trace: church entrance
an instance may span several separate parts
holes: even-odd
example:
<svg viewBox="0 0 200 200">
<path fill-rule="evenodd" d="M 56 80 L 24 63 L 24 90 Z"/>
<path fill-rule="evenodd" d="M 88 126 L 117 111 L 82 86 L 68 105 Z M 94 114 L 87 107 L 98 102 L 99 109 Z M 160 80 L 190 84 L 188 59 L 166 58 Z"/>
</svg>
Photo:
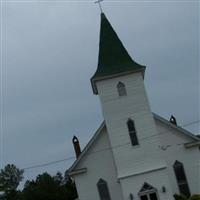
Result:
<svg viewBox="0 0 200 200">
<path fill-rule="evenodd" d="M 144 183 L 144 184 L 139 193 L 138 194 L 140 198 L 140 200 L 159 200 L 158 196 L 157 189 L 155 188 L 149 184 L 148 183 Z"/>
</svg>

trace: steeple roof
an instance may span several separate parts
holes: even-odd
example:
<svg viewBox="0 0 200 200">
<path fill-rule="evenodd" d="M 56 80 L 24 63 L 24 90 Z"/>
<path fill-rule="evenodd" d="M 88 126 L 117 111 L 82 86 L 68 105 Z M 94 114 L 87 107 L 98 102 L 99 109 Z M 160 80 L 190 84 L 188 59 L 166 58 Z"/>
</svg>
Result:
<svg viewBox="0 0 200 200">
<path fill-rule="evenodd" d="M 101 13 L 101 21 L 100 34 L 99 51 L 98 64 L 97 69 L 91 80 L 93 87 L 94 93 L 97 94 L 97 91 L 95 87 L 95 81 L 98 80 L 109 78 L 113 76 L 115 76 L 132 72 L 140 71 L 145 69 L 145 66 L 143 66 L 135 62 L 130 56 L 120 40 L 117 35 L 104 13 Z"/>
</svg>

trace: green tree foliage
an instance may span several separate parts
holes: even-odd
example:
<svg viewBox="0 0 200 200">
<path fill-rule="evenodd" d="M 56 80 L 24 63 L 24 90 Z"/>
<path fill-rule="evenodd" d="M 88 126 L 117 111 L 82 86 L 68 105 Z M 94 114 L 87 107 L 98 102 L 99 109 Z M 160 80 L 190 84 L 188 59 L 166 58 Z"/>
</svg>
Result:
<svg viewBox="0 0 200 200">
<path fill-rule="evenodd" d="M 68 175 L 67 171 L 63 177 L 62 173 L 58 172 L 55 176 L 52 176 L 47 173 L 43 173 L 43 174 L 37 176 L 36 180 L 28 181 L 25 183 L 24 188 L 22 191 L 16 190 L 19 185 L 20 181 L 22 181 L 23 177 L 23 170 L 18 169 L 15 165 L 6 165 L 5 168 L 0 171 L 0 192 L 4 192 L 4 196 L 0 198 L 2 199 L 0 200 L 72 200 L 76 199 L 77 195 L 75 184 Z"/>
<path fill-rule="evenodd" d="M 47 173 L 43 173 L 42 175 L 37 176 L 36 180 L 28 181 L 26 183 L 22 192 L 21 199 L 22 200 L 70 200 L 74 200 L 77 196 L 75 185 L 71 179 L 66 181 L 66 180 L 59 171 L 55 176 L 52 177 L 52 176 Z"/>
<path fill-rule="evenodd" d="M 194 195 L 192 195 L 189 200 L 200 200 L 200 195 L 196 194 Z"/>
<path fill-rule="evenodd" d="M 11 165 L 9 164 L 5 166 L 5 168 L 0 171 L 0 191 L 4 191 L 7 192 L 11 191 L 16 190 L 20 182 L 23 178 L 23 170 L 18 169 L 15 165 L 11 164 Z"/>
<path fill-rule="evenodd" d="M 187 197 L 186 197 L 182 195 L 175 194 L 174 196 L 175 200 L 187 200 Z"/>
<path fill-rule="evenodd" d="M 179 195 L 175 194 L 174 196 L 175 200 L 200 200 L 200 195 L 196 194 L 195 194 L 188 198 L 182 195 Z"/>
<path fill-rule="evenodd" d="M 7 164 L 0 172 L 0 191 L 3 191 L 5 195 L 4 199 L 5 198 L 7 200 L 18 200 L 20 192 L 18 190 L 17 192 L 17 187 L 18 187 L 20 182 L 22 181 L 23 177 L 23 170 L 18 169 L 15 165 L 11 164 Z"/>
</svg>

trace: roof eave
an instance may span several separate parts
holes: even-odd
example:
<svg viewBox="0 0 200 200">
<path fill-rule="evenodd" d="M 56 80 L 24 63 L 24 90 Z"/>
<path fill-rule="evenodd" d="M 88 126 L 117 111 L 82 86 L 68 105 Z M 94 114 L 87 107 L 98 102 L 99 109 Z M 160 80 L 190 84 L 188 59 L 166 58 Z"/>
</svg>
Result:
<svg viewBox="0 0 200 200">
<path fill-rule="evenodd" d="M 79 169 L 69 172 L 69 176 L 73 176 L 85 173 L 87 172 L 87 168 L 83 168 Z"/>
<path fill-rule="evenodd" d="M 190 148 L 199 146 L 200 148 L 200 141 L 194 141 L 196 142 L 192 142 L 186 143 L 184 144 L 185 148 Z"/>
<path fill-rule="evenodd" d="M 68 169 L 69 174 L 73 172 L 77 165 L 84 156 L 85 154 L 89 149 L 95 140 L 98 136 L 101 131 L 105 126 L 105 121 L 103 121 L 100 126 L 97 130 L 96 132 L 87 144 L 79 156 L 72 165 L 69 169 L 69 171 Z"/>
<path fill-rule="evenodd" d="M 200 138 L 197 137 L 193 134 L 185 129 L 182 128 L 182 127 L 175 125 L 162 117 L 154 113 L 153 112 L 153 117 L 154 115 L 155 119 L 157 119 L 167 125 L 173 128 L 174 129 L 175 129 L 180 132 L 181 132 L 190 137 L 196 141 L 199 141 L 200 143 Z"/>
</svg>

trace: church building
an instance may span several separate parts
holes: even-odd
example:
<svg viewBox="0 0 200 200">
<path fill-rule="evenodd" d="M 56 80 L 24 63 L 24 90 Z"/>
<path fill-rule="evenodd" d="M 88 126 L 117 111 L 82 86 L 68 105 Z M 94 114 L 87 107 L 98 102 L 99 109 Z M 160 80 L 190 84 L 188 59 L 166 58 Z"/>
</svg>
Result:
<svg viewBox="0 0 200 200">
<path fill-rule="evenodd" d="M 146 67 L 135 62 L 128 53 L 104 13 L 101 13 L 101 20 L 99 50 L 98 64 L 97 69 L 91 79 L 91 83 L 94 94 L 99 96 L 104 119 L 94 135 L 81 153 L 78 138 L 74 137 L 73 141 L 77 159 L 69 170 L 70 176 L 74 178 L 78 192 L 79 200 L 174 200 L 173 194 L 183 194 L 188 197 L 193 194 L 200 194 L 200 138 L 178 126 L 175 117 L 172 115 L 169 121 L 156 114 L 152 113 L 150 107 L 144 84 L 145 71 Z"/>
</svg>

